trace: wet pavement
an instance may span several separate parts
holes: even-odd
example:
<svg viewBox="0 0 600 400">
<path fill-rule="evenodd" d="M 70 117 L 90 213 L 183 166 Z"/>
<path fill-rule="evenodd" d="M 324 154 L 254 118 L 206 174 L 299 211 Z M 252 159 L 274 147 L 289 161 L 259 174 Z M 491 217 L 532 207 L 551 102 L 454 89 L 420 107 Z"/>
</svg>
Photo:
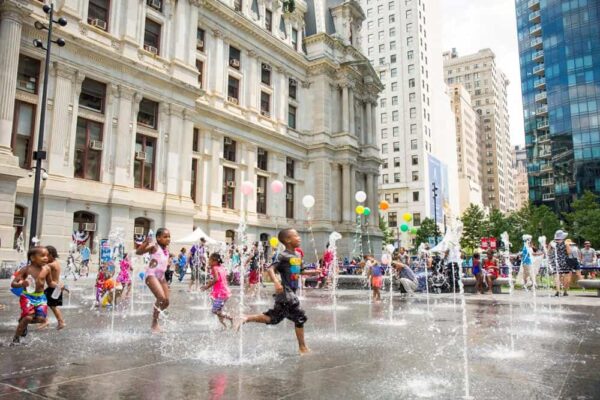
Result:
<svg viewBox="0 0 600 400">
<path fill-rule="evenodd" d="M 239 334 L 222 330 L 210 311 L 205 295 L 187 293 L 183 285 L 175 283 L 162 335 L 151 335 L 149 331 L 151 299 L 149 294 L 136 289 L 133 314 L 129 303 L 115 315 L 111 334 L 111 312 L 92 309 L 93 281 L 78 281 L 72 294 L 71 307 L 64 307 L 68 327 L 56 332 L 54 317 L 50 329 L 41 332 L 31 329 L 22 346 L 9 347 L 19 311 L 17 298 L 7 291 L 8 280 L 0 282 L 0 303 L 8 305 L 0 314 L 0 399 L 345 399 L 404 399 L 421 398 L 444 399 L 600 399 L 600 299 L 590 292 L 557 299 L 539 291 L 537 297 L 521 292 L 491 296 L 466 295 L 464 309 L 460 295 L 432 295 L 428 302 L 424 294 L 407 299 L 395 294 L 391 308 L 387 292 L 382 303 L 370 305 L 368 291 L 342 290 L 334 307 L 329 291 L 305 291 L 302 302 L 309 319 L 306 325 L 306 340 L 313 353 L 299 357 L 292 323 L 286 320 L 277 326 L 246 325 Z M 270 305 L 269 289 L 263 289 L 260 304 L 247 298 L 246 312 L 264 312 Z M 236 289 L 227 306 L 232 313 L 237 313 L 239 297 Z"/>
</svg>

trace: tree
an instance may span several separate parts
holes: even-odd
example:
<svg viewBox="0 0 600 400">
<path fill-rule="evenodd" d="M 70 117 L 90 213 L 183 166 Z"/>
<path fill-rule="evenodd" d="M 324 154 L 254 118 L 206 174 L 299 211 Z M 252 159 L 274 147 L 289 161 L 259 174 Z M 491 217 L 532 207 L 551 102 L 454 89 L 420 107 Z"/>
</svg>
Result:
<svg viewBox="0 0 600 400">
<path fill-rule="evenodd" d="M 530 234 L 535 238 L 543 235 L 547 237 L 549 242 L 554 236 L 555 231 L 561 228 L 560 222 L 556 214 L 546 205 L 539 206 L 531 206 L 531 210 L 527 226 L 526 233 Z"/>
<path fill-rule="evenodd" d="M 586 239 L 596 245 L 600 242 L 600 206 L 598 203 L 598 196 L 587 190 L 581 197 L 572 203 L 572 212 L 565 215 L 572 237 L 581 245 Z"/>
<path fill-rule="evenodd" d="M 483 235 L 486 218 L 482 209 L 477 205 L 471 204 L 464 212 L 461 218 L 463 225 L 463 231 L 461 241 L 460 240 L 461 248 L 468 254 L 472 254 L 475 248 L 479 247 L 480 239 Z"/>
<path fill-rule="evenodd" d="M 488 217 L 486 226 L 485 233 L 487 237 L 495 237 L 499 244 L 501 239 L 501 234 L 509 230 L 509 224 L 508 217 L 503 214 L 500 210 L 493 208 Z"/>
<path fill-rule="evenodd" d="M 421 224 L 417 233 L 416 238 L 416 245 L 418 246 L 422 243 L 429 243 L 429 238 L 435 236 L 436 229 L 436 225 L 433 219 L 429 218 L 425 218 L 425 219 L 421 221 Z"/>
<path fill-rule="evenodd" d="M 379 217 L 379 228 L 383 234 L 382 243 L 384 246 L 386 245 L 394 242 L 394 233 L 389 227 L 387 221 L 383 217 L 381 214 Z"/>
</svg>

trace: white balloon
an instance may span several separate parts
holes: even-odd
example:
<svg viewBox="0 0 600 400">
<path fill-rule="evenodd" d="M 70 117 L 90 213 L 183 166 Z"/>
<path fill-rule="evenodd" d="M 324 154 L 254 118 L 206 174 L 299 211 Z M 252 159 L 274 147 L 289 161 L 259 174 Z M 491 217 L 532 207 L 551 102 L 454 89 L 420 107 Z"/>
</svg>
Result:
<svg viewBox="0 0 600 400">
<path fill-rule="evenodd" d="M 360 203 L 361 203 L 365 202 L 367 198 L 367 194 L 363 191 L 357 191 L 355 195 L 355 200 Z"/>
<path fill-rule="evenodd" d="M 387 252 L 391 254 L 394 252 L 395 248 L 396 247 L 392 244 L 388 244 L 386 247 Z"/>
<path fill-rule="evenodd" d="M 302 203 L 305 208 L 309 209 L 313 207 L 315 203 L 315 198 L 311 195 L 305 195 L 302 200 Z"/>
<path fill-rule="evenodd" d="M 389 264 L 390 260 L 390 258 L 388 254 L 383 254 L 381 258 L 381 263 L 384 264 Z"/>
</svg>

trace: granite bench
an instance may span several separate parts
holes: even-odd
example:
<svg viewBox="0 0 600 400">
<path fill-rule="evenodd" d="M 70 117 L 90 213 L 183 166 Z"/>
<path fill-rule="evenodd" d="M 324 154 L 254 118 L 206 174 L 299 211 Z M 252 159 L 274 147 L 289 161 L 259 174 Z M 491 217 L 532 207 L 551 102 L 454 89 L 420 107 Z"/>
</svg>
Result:
<svg viewBox="0 0 600 400">
<path fill-rule="evenodd" d="M 467 277 L 462 279 L 463 287 L 465 293 L 476 293 L 476 286 L 475 288 L 476 281 L 476 277 Z M 509 278 L 498 278 L 493 281 L 492 293 L 497 294 L 501 294 L 502 290 L 501 289 L 503 285 L 509 285 Z"/>
<path fill-rule="evenodd" d="M 596 289 L 598 297 L 600 297 L 600 280 L 592 279 L 582 279 L 578 281 L 578 285 L 582 288 L 587 289 Z"/>
</svg>

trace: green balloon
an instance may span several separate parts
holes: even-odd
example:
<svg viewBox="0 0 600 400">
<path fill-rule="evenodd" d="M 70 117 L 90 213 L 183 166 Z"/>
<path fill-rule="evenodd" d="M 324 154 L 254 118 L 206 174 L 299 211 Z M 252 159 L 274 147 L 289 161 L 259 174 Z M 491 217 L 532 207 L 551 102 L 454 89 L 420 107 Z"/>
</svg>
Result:
<svg viewBox="0 0 600 400">
<path fill-rule="evenodd" d="M 417 234 L 418 232 L 418 228 L 414 227 L 410 228 L 411 235 L 412 234 Z"/>
<path fill-rule="evenodd" d="M 403 223 L 400 227 L 401 231 L 403 232 L 407 232 L 409 230 L 409 226 L 407 224 Z"/>
<path fill-rule="evenodd" d="M 366 207 L 364 209 L 363 215 L 368 216 L 372 213 L 371 212 L 370 208 Z"/>
</svg>

